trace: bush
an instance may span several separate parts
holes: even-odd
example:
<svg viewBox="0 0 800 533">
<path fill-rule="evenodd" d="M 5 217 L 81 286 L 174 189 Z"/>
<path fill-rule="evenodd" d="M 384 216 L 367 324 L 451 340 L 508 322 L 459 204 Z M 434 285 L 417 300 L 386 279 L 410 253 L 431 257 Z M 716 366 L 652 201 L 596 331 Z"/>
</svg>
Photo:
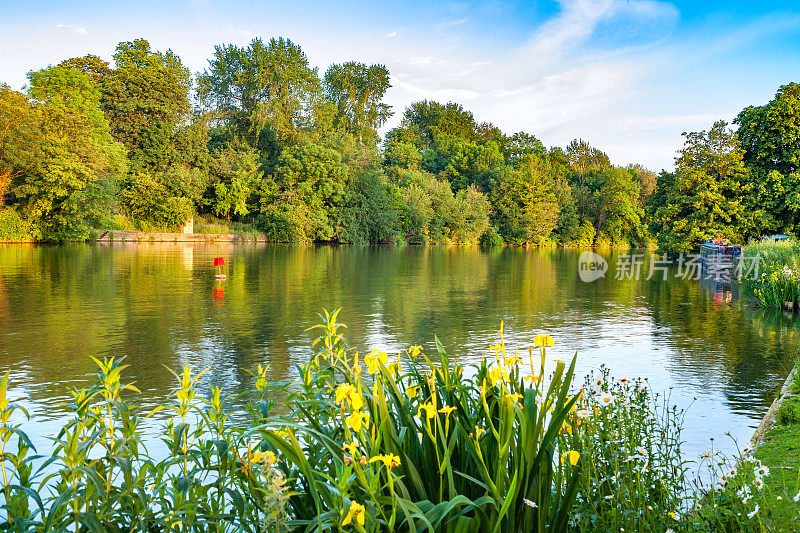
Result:
<svg viewBox="0 0 800 533">
<path fill-rule="evenodd" d="M 483 246 L 490 246 L 492 247 L 503 246 L 504 243 L 502 238 L 496 228 L 492 225 L 490 225 L 481 237 L 479 242 Z"/>
<path fill-rule="evenodd" d="M 173 192 L 164 182 L 163 177 L 152 176 L 147 174 L 137 174 L 130 177 L 128 183 L 120 190 L 119 199 L 123 213 L 134 222 L 138 229 L 143 230 L 159 229 L 164 230 L 176 230 L 194 215 L 194 204 L 191 199 Z"/>
<path fill-rule="evenodd" d="M 750 295 L 761 307 L 778 309 L 785 306 L 796 307 L 800 293 L 800 248 L 795 240 L 775 241 L 765 240 L 760 242 L 748 244 L 742 251 L 743 268 L 742 281 L 746 294 Z M 751 272 L 743 270 L 756 263 L 759 270 Z"/>
<path fill-rule="evenodd" d="M 0 208 L 0 241 L 12 242 L 29 241 L 34 239 L 30 226 L 19 214 L 14 208 Z"/>
</svg>

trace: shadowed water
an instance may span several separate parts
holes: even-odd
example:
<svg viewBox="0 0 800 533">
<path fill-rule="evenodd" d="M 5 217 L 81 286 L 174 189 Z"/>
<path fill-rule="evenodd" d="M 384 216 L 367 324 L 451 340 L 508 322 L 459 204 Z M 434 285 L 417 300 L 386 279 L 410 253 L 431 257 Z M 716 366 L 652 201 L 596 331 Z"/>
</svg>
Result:
<svg viewBox="0 0 800 533">
<path fill-rule="evenodd" d="M 272 381 L 293 381 L 296 375 L 295 364 L 308 360 L 313 334 L 304 330 L 315 323 L 322 308 L 344 308 L 340 316 L 352 345 L 395 352 L 420 343 L 431 352 L 435 334 L 451 354 L 468 362 L 478 362 L 496 340 L 500 321 L 504 319 L 507 345 L 527 349 L 536 334 L 549 332 L 557 343 L 548 356 L 565 360 L 578 352 L 578 377 L 605 363 L 615 376 L 646 377 L 654 390 L 671 394 L 671 401 L 688 410 L 684 435 L 689 456 L 696 456 L 727 431 L 744 444 L 772 400 L 796 356 L 797 321 L 781 313 L 750 308 L 716 294 L 710 285 L 675 277 L 646 279 L 647 262 L 640 279 L 615 280 L 613 274 L 588 284 L 578 279 L 578 251 L 556 249 L 481 249 L 477 247 L 355 247 L 264 245 L 115 244 L 46 246 L 0 245 L 0 370 L 12 370 L 12 394 L 35 415 L 24 429 L 38 442 L 53 434 L 64 419 L 69 387 L 86 385 L 94 366 L 89 357 L 126 356 L 127 376 L 143 391 L 138 401 L 145 411 L 168 398 L 173 384 L 163 365 L 176 368 L 188 363 L 196 369 L 211 367 L 203 384 L 220 386 L 225 393 L 248 395 L 255 380 L 245 371 L 267 363 Z M 225 257 L 227 281 L 215 283 L 213 257 Z M 160 428 L 160 420 L 144 424 L 151 438 Z M 601 252 L 613 266 L 620 253 Z"/>
</svg>

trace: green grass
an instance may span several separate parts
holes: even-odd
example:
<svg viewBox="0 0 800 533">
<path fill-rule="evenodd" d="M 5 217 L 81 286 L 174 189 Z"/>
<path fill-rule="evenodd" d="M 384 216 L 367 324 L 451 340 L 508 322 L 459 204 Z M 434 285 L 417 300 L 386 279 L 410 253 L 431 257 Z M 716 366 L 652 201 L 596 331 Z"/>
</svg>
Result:
<svg viewBox="0 0 800 533">
<path fill-rule="evenodd" d="M 755 450 L 755 456 L 770 468 L 770 474 L 765 480 L 765 488 L 769 496 L 769 510 L 773 516 L 778 531 L 800 531 L 800 503 L 793 500 L 800 490 L 800 430 L 800 422 L 788 425 L 777 425 L 766 434 L 765 441 Z"/>
</svg>

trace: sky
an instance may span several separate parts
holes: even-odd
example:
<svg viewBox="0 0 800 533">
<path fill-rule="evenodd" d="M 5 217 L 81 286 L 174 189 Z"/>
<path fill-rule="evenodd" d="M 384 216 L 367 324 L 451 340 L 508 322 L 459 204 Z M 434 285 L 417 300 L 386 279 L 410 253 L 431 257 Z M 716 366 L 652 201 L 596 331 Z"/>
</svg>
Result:
<svg viewBox="0 0 800 533">
<path fill-rule="evenodd" d="M 0 1 L 0 82 L 22 90 L 27 73 L 89 52 L 110 61 L 117 43 L 143 37 L 158 51 L 173 50 L 192 72 L 203 72 L 218 44 L 246 45 L 254 38 L 287 37 L 300 45 L 322 76 L 329 65 L 350 60 L 387 65 L 392 85 L 385 97 L 395 113 L 382 131 L 397 125 L 407 104 L 424 99 L 459 102 L 479 120 L 492 122 L 507 133 L 526 130 L 550 146 L 563 146 L 578 137 L 607 152 L 615 164 L 640 163 L 653 170 L 672 169 L 676 152 L 682 145 L 681 132 L 708 129 L 716 119 L 732 120 L 743 107 L 768 103 L 780 85 L 800 79 L 800 2 L 752 1 L 567 0 L 514 2 L 496 1 L 325 2 L 318 0 L 267 2 L 241 0 L 131 1 Z"/>
</svg>

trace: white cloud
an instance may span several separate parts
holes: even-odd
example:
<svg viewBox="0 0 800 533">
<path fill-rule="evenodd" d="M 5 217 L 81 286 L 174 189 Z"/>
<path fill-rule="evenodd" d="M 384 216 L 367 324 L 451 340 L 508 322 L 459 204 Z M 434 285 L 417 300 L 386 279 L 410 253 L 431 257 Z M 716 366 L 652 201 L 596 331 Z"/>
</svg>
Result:
<svg viewBox="0 0 800 533">
<path fill-rule="evenodd" d="M 394 30 L 394 31 L 388 33 L 383 36 L 387 38 L 392 38 L 397 36 L 398 34 L 398 30 Z"/>
<path fill-rule="evenodd" d="M 72 24 L 64 23 L 57 23 L 56 28 L 65 30 L 75 34 L 84 35 L 88 32 L 86 30 L 84 27 L 80 27 Z"/>
</svg>

